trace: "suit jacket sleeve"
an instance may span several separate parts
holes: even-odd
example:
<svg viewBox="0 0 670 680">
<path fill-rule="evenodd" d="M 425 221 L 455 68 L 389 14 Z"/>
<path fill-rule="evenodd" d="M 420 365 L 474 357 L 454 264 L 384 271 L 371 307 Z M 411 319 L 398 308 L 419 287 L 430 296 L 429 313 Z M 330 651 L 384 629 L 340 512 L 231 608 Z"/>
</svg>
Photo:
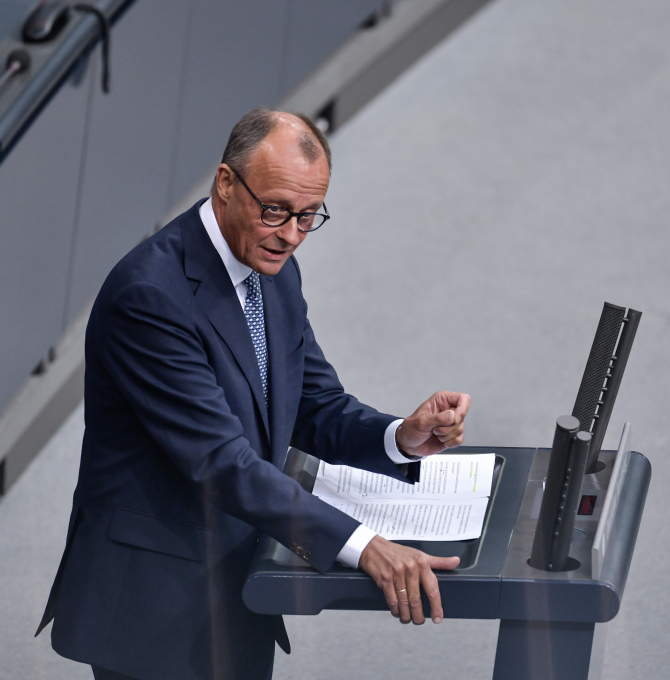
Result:
<svg viewBox="0 0 670 680">
<path fill-rule="evenodd" d="M 250 446 L 240 421 L 231 411 L 222 388 L 218 385 L 197 332 L 180 305 L 159 285 L 147 281 L 131 283 L 117 293 L 97 329 L 92 345 L 102 348 L 99 358 L 147 431 L 188 480 L 202 486 L 209 499 L 228 513 L 250 524 L 286 545 L 297 544 L 304 549 L 310 563 L 321 572 L 328 572 L 342 546 L 360 523 L 319 500 L 258 455 Z"/>
</svg>

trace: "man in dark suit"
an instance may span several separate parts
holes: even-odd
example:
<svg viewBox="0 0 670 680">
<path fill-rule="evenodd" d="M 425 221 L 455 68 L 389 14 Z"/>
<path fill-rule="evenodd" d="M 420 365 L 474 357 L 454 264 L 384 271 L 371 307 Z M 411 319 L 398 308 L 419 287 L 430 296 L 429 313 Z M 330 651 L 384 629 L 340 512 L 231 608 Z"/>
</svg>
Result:
<svg viewBox="0 0 670 680">
<path fill-rule="evenodd" d="M 39 631 L 53 618 L 52 645 L 60 655 L 92 665 L 96 679 L 137 678 L 144 680 L 265 679 L 271 677 L 275 641 L 287 652 L 290 648 L 281 618 L 253 614 L 242 603 L 241 591 L 259 531 L 274 537 L 324 574 L 337 559 L 353 567 L 361 566 L 383 589 L 392 613 L 404 622 L 423 623 L 420 588 L 429 596 L 433 621 L 443 617 L 434 569 L 454 568 L 458 558 L 435 558 L 387 541 L 305 491 L 281 471 L 289 444 L 330 462 L 360 467 L 410 482 L 418 476 L 418 458 L 461 443 L 469 396 L 457 393 L 439 392 L 403 421 L 378 412 L 346 394 L 316 342 L 306 315 L 299 270 L 293 253 L 306 236 L 329 217 L 324 201 L 330 178 L 330 152 L 326 140 L 307 118 L 262 109 L 250 112 L 234 127 L 209 200 L 198 203 L 128 254 L 110 273 L 93 307 L 86 336 L 85 431 L 79 475 L 65 550 Z"/>
</svg>

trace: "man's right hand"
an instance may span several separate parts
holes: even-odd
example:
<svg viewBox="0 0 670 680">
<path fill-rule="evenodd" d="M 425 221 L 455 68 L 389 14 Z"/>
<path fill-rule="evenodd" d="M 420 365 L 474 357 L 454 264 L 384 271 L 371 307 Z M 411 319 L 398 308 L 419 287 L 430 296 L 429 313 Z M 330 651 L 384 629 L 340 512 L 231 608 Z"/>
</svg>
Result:
<svg viewBox="0 0 670 680">
<path fill-rule="evenodd" d="M 459 557 L 438 557 L 430 556 L 418 550 L 391 542 L 377 535 L 368 544 L 361 554 L 359 565 L 375 582 L 383 592 L 392 614 L 403 623 L 423 624 L 425 620 L 420 591 L 422 586 L 429 599 L 433 623 L 441 623 L 443 616 L 443 612 L 437 578 L 432 569 L 451 570 L 457 567 L 460 561 Z"/>
</svg>

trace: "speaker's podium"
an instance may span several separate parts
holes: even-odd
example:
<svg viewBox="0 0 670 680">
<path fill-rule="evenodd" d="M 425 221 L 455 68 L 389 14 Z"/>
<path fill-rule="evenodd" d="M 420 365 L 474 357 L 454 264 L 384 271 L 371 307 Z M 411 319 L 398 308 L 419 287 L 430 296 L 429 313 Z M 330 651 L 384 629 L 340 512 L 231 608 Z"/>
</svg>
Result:
<svg viewBox="0 0 670 680">
<path fill-rule="evenodd" d="M 532 568 L 528 563 L 540 509 L 550 453 L 549 449 L 478 447 L 462 447 L 456 451 L 471 453 L 497 453 L 493 485 L 482 536 L 478 539 L 458 542 L 404 542 L 434 556 L 460 556 L 460 566 L 452 572 L 437 572 L 445 618 L 501 619 L 493 680 L 594 680 L 600 676 L 604 646 L 604 624 L 616 616 L 622 599 L 651 474 L 651 468 L 645 456 L 630 450 L 629 429 L 626 425 L 618 451 L 601 451 L 599 471 L 585 476 L 570 549 L 569 571 L 551 572 Z M 388 610 L 384 596 L 365 572 L 336 565 L 330 573 L 321 575 L 295 554 L 268 536 L 261 536 L 243 591 L 244 602 L 254 612 L 266 614 L 316 615 L 325 609 L 352 610 Z M 287 458 L 285 472 L 311 491 L 318 467 L 318 460 L 292 448 Z M 430 610 L 424 598 L 424 610 L 427 616 Z"/>
<path fill-rule="evenodd" d="M 493 480 L 482 533 L 478 539 L 458 542 L 419 541 L 407 543 L 433 556 L 460 556 L 457 570 L 437 573 L 445 618 L 500 619 L 500 625 L 493 678 L 497 680 L 597 680 L 601 676 L 606 624 L 619 612 L 651 475 L 651 466 L 644 456 L 631 450 L 630 425 L 625 424 L 618 451 L 600 451 L 603 439 L 641 315 L 639 311 L 605 303 L 572 414 L 558 419 L 552 448 L 459 448 L 460 453 L 496 453 Z M 325 609 L 354 610 L 386 610 L 387 606 L 381 590 L 363 571 L 337 566 L 328 574 L 320 575 L 295 554 L 265 535 L 259 542 L 242 594 L 247 607 L 258 613 L 315 615 Z M 318 469 L 319 460 L 292 449 L 287 457 L 285 471 L 311 492 Z M 430 610 L 424 597 L 424 610 L 427 616 Z"/>
</svg>

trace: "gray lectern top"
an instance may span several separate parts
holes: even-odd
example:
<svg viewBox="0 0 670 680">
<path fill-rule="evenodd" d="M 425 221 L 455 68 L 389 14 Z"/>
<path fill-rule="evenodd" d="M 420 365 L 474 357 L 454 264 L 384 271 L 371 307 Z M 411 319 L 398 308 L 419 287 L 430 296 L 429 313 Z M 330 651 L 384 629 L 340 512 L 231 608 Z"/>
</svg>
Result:
<svg viewBox="0 0 670 680">
<path fill-rule="evenodd" d="M 459 568 L 451 572 L 437 572 L 445 617 L 548 621 L 603 622 L 612 619 L 617 613 L 621 602 L 651 473 L 647 459 L 639 453 L 619 452 L 627 457 L 626 469 L 619 483 L 618 496 L 607 520 L 608 544 L 598 578 L 594 579 L 592 572 L 592 550 L 618 452 L 602 451 L 600 458 L 605 468 L 585 477 L 582 489 L 582 507 L 576 521 L 570 553 L 574 569 L 564 572 L 549 572 L 532 568 L 528 564 L 549 458 L 549 449 L 486 447 L 462 447 L 457 451 L 465 453 L 496 453 L 493 484 L 482 535 L 479 539 L 456 542 L 402 542 L 437 556 L 457 555 L 462 559 Z M 246 605 L 254 612 L 268 614 L 317 614 L 324 609 L 385 610 L 387 606 L 382 592 L 365 572 L 336 565 L 327 575 L 320 574 L 282 545 L 262 535 L 244 587 L 243 595 Z M 287 458 L 285 471 L 308 490 L 312 489 L 318 467 L 317 459 L 292 448 Z"/>
</svg>

